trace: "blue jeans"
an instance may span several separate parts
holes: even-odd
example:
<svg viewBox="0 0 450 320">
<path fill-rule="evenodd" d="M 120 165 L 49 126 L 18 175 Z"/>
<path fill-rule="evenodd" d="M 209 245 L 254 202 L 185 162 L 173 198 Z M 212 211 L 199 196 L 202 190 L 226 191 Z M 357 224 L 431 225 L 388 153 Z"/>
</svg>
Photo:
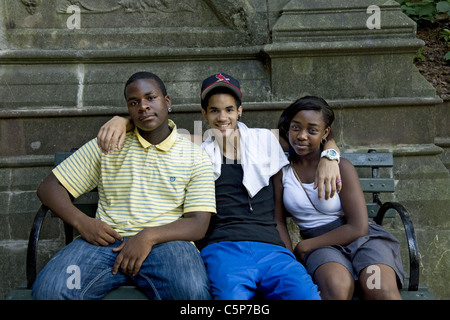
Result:
<svg viewBox="0 0 450 320">
<path fill-rule="evenodd" d="M 281 246 L 257 242 L 246 241 L 232 242 L 225 241 L 211 244 L 202 250 L 201 255 L 205 263 L 207 272 L 211 283 L 211 292 L 215 300 L 249 300 L 258 297 L 269 300 L 321 300 L 318 289 L 303 266 L 288 249 Z"/>
<path fill-rule="evenodd" d="M 32 289 L 33 299 L 49 300 L 72 299 L 82 300 L 101 299 L 109 292 L 123 285 L 130 284 L 136 285 L 151 299 L 168 299 L 184 300 L 191 299 L 196 300 L 211 299 L 208 280 L 203 262 L 197 249 L 192 243 L 183 241 L 175 241 L 155 245 L 136 276 L 128 275 L 122 273 L 112 274 L 112 268 L 118 254 L 111 250 L 120 245 L 120 241 L 108 246 L 95 246 L 80 238 L 75 240 L 57 253 L 47 264 L 38 275 Z"/>
</svg>

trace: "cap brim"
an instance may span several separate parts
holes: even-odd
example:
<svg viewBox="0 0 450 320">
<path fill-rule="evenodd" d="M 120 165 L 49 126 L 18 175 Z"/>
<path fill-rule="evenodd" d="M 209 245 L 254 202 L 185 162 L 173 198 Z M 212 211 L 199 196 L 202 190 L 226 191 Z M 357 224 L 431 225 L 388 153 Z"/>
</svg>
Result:
<svg viewBox="0 0 450 320">
<path fill-rule="evenodd" d="M 223 87 L 231 89 L 236 95 L 239 99 L 242 99 L 242 93 L 239 88 L 238 88 L 230 83 L 229 83 L 221 81 L 220 82 L 216 82 L 207 87 L 202 91 L 201 96 L 201 100 L 204 100 L 207 94 L 213 89 L 219 87 Z"/>
</svg>

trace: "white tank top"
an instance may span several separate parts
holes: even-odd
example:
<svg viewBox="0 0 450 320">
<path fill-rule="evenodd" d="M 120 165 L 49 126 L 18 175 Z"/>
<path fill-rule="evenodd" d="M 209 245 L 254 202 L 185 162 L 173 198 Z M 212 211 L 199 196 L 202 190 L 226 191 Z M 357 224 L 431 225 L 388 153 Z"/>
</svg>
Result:
<svg viewBox="0 0 450 320">
<path fill-rule="evenodd" d="M 322 201 L 318 199 L 318 190 L 313 190 L 314 183 L 308 184 L 302 183 L 308 193 L 310 201 L 300 183 L 295 176 L 291 166 L 289 165 L 283 167 L 283 177 L 282 181 L 284 189 L 283 194 L 283 200 L 286 210 L 291 214 L 293 219 L 298 226 L 302 230 L 313 228 L 324 225 L 333 221 L 344 215 L 339 197 L 336 193 L 333 198 L 326 200 L 323 197 Z M 311 200 L 314 204 L 314 206 L 311 204 Z"/>
</svg>

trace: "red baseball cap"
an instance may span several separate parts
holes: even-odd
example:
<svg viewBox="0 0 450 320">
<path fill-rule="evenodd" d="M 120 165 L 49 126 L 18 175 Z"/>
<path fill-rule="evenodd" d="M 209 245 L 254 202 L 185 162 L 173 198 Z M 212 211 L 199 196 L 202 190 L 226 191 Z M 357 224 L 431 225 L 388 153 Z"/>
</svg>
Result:
<svg viewBox="0 0 450 320">
<path fill-rule="evenodd" d="M 237 96 L 242 101 L 242 93 L 240 89 L 240 85 L 238 80 L 237 80 L 231 76 L 224 73 L 218 73 L 207 78 L 203 81 L 201 89 L 201 100 L 203 101 L 208 93 L 213 89 L 217 87 L 225 87 L 231 89 Z"/>
</svg>

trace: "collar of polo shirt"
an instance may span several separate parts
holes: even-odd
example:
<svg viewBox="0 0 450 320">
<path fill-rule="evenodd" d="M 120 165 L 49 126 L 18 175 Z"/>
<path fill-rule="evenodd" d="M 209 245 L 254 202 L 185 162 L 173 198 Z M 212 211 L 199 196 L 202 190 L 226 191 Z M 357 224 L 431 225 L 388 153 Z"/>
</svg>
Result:
<svg viewBox="0 0 450 320">
<path fill-rule="evenodd" d="M 168 124 L 172 131 L 171 133 L 167 138 L 157 145 L 155 145 L 155 148 L 159 149 L 159 150 L 167 152 L 172 147 L 175 142 L 177 138 L 177 127 L 175 123 L 172 120 L 168 119 Z M 139 131 L 136 127 L 135 129 L 135 133 L 139 141 L 143 148 L 148 148 L 153 145 L 150 143 L 140 135 Z"/>
</svg>

